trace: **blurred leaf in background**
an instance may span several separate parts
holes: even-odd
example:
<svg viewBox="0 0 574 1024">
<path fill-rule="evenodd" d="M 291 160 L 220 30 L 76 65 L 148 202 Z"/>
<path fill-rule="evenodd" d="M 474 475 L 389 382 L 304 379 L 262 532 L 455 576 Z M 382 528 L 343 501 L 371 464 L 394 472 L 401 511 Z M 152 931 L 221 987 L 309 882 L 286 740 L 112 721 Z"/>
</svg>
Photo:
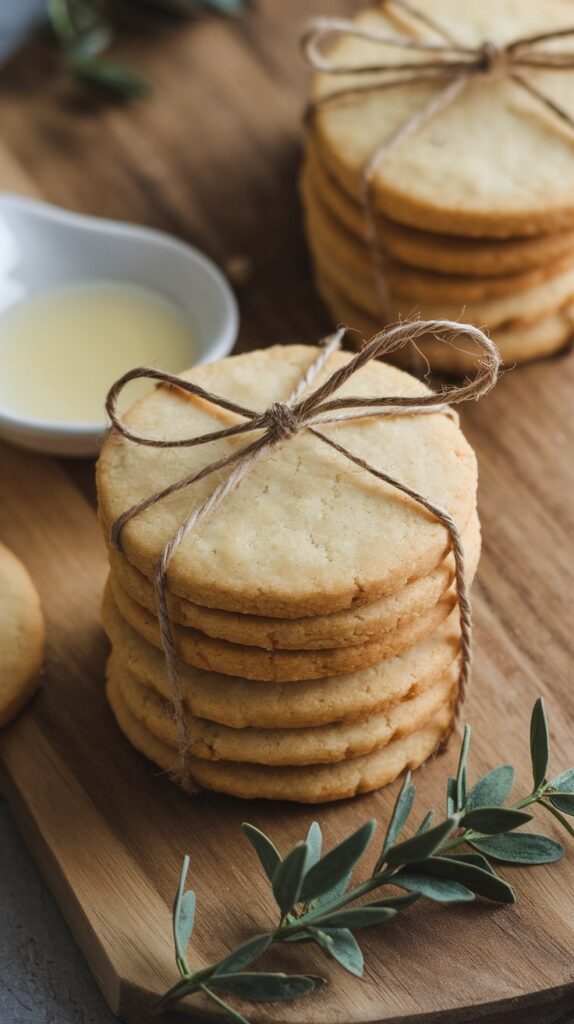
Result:
<svg viewBox="0 0 574 1024">
<path fill-rule="evenodd" d="M 233 16 L 249 5 L 250 0 L 19 0 L 16 4 L 0 4 L 0 62 L 6 59 L 19 47 L 33 27 L 47 20 L 53 38 L 58 46 L 64 70 L 78 80 L 90 85 L 109 95 L 126 100 L 144 95 L 150 91 L 151 84 L 138 70 L 105 54 L 112 43 L 120 42 L 130 30 L 130 24 L 136 28 L 143 12 L 183 17 L 200 16 L 210 14 Z"/>
</svg>

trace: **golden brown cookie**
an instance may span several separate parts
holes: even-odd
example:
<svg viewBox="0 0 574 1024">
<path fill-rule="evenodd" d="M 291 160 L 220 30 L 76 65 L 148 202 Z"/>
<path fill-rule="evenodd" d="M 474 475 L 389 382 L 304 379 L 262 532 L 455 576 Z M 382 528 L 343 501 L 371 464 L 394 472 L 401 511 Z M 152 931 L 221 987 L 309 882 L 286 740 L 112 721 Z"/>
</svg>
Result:
<svg viewBox="0 0 574 1024">
<path fill-rule="evenodd" d="M 347 459 L 305 431 L 282 443 L 256 465 L 225 500 L 225 506 L 184 538 L 168 567 L 168 588 L 193 603 L 235 612 L 297 618 L 309 614 L 325 614 L 369 602 L 401 588 L 412 578 L 429 574 L 447 555 L 449 544 L 444 527 L 418 503 L 349 463 Z M 475 508 L 476 460 L 455 421 L 446 414 L 417 416 L 375 417 L 324 426 L 323 431 L 449 512 L 463 532 Z M 97 472 L 101 519 L 105 530 L 131 506 L 211 461 L 235 451 L 242 441 L 231 437 L 202 446 L 160 449 L 138 445 L 112 432 L 104 443 Z M 183 375 L 238 403 L 260 409 L 286 399 L 318 354 L 317 347 L 295 345 L 274 347 L 199 366 Z M 238 422 L 239 417 L 163 386 L 134 405 L 124 417 L 132 429 L 161 439 L 188 437 Z M 201 502 L 213 493 L 214 481 L 209 476 L 131 518 L 121 533 L 127 559 L 151 580 L 158 555 L 184 519 L 194 502 Z M 373 360 L 356 373 L 337 394 L 362 396 L 427 393 L 424 385 L 395 368 Z M 345 353 L 333 353 L 317 379 L 324 379 L 351 357 Z"/>
<path fill-rule="evenodd" d="M 261 681 L 280 682 L 307 680 L 356 671 L 396 655 L 429 636 L 445 621 L 456 604 L 456 590 L 452 585 L 445 595 L 428 612 L 410 618 L 395 631 L 385 634 L 367 644 L 350 647 L 299 651 L 293 650 L 267 650 L 230 643 L 208 637 L 198 631 L 172 624 L 174 640 L 180 658 L 185 663 L 204 670 Z M 149 642 L 160 648 L 161 638 L 158 619 L 153 614 L 132 599 L 111 574 L 109 582 L 114 600 L 122 616 Z"/>
<path fill-rule="evenodd" d="M 574 334 L 574 306 L 569 305 L 531 324 L 495 329 L 492 333 L 492 338 L 499 350 L 503 363 L 510 366 L 517 362 L 521 363 L 555 353 L 568 344 Z M 432 369 L 449 373 L 470 372 L 476 363 L 477 353 L 471 341 L 462 337 L 459 346 L 445 346 L 431 337 L 418 339 L 417 343 L 420 353 L 410 348 L 394 354 L 396 358 L 417 372 L 426 371 L 426 363 L 420 354 L 427 358 Z M 349 335 L 351 343 L 360 349 L 362 342 L 381 330 L 382 323 L 352 303 L 321 275 L 316 274 L 317 288 L 336 323 L 345 323 L 353 329 Z"/>
<path fill-rule="evenodd" d="M 168 592 L 168 608 L 171 620 L 175 623 L 197 629 L 211 637 L 245 645 L 272 649 L 316 649 L 352 646 L 371 642 L 381 635 L 399 629 L 402 623 L 433 608 L 447 590 L 454 577 L 454 558 L 451 553 L 430 575 L 413 580 L 395 594 L 390 594 L 378 601 L 325 616 L 310 616 L 299 619 L 281 619 L 222 611 L 193 604 Z M 152 583 L 121 554 L 112 548 L 109 553 L 112 572 L 130 596 L 149 611 L 156 613 L 156 603 Z M 471 575 L 475 572 L 480 550 L 480 525 L 475 511 L 462 537 Z"/>
<path fill-rule="evenodd" d="M 251 727 L 263 729 L 283 728 L 288 729 L 325 725 L 371 715 L 404 699 L 410 699 L 445 675 L 458 657 L 460 637 L 457 608 L 444 624 L 425 640 L 394 657 L 353 673 L 314 680 L 284 683 L 259 682 L 205 671 L 180 663 L 179 676 L 185 703 L 195 715 L 237 729 Z M 103 624 L 112 645 L 115 659 L 144 686 L 153 688 L 167 700 L 172 700 L 172 687 L 167 675 L 163 652 L 141 637 L 120 614 L 107 588 L 103 603 Z"/>
<path fill-rule="evenodd" d="M 333 764 L 290 767 L 251 765 L 227 761 L 213 762 L 200 760 L 192 761 L 190 766 L 192 781 L 200 787 L 247 799 L 259 798 L 310 803 L 327 802 L 354 796 L 359 793 L 371 791 L 391 782 L 406 769 L 413 769 L 421 765 L 438 747 L 450 728 L 453 710 L 447 704 L 431 722 L 409 736 L 397 739 L 370 754 Z M 166 772 L 175 770 L 177 759 L 176 751 L 152 733 L 130 712 L 115 680 L 108 680 L 106 687 L 107 696 L 118 725 L 133 746 Z"/>
<path fill-rule="evenodd" d="M 454 664 L 448 673 L 411 699 L 399 702 L 387 709 L 362 718 L 317 727 L 286 729 L 233 729 L 186 713 L 189 741 L 188 753 L 191 757 L 211 761 L 224 760 L 265 765 L 290 766 L 333 763 L 362 755 L 386 745 L 398 736 L 406 736 L 420 728 L 437 714 L 448 700 L 454 699 L 460 669 Z M 112 653 L 107 665 L 107 678 L 117 685 L 130 712 L 153 734 L 177 751 L 178 735 L 172 707 L 152 688 L 142 685 Z"/>
<path fill-rule="evenodd" d="M 390 290 L 398 301 L 439 303 L 465 305 L 504 296 L 518 295 L 566 272 L 574 265 L 574 250 L 561 256 L 522 271 L 503 275 L 498 271 L 495 276 L 465 276 L 416 268 L 403 263 L 388 254 L 385 272 Z M 336 222 L 303 175 L 302 191 L 305 202 L 305 216 L 307 235 L 317 252 L 323 253 L 336 267 L 344 267 L 351 282 L 357 279 L 370 290 L 373 282 L 373 256 L 370 247 Z"/>
<path fill-rule="evenodd" d="M 7 724 L 27 703 L 38 688 L 44 655 L 45 641 L 45 624 L 38 594 L 27 571 L 18 558 L 4 545 L 0 544 L 0 726 Z"/>
<path fill-rule="evenodd" d="M 529 237 L 507 238 L 473 238 L 429 232 L 405 225 L 380 215 L 376 218 L 380 245 L 396 260 L 407 265 L 446 274 L 485 277 L 520 274 L 530 269 L 552 265 L 566 257 L 574 258 L 574 230 L 550 231 Z M 333 223 L 340 226 L 364 245 L 368 237 L 364 205 L 354 200 L 340 188 L 318 158 L 313 138 L 310 134 L 306 141 L 306 164 L 303 177 L 314 195 L 318 197 Z"/>
<path fill-rule="evenodd" d="M 516 293 L 468 301 L 450 301 L 435 299 L 418 300 L 415 296 L 403 297 L 391 291 L 390 295 L 391 321 L 415 317 L 428 320 L 445 318 L 451 320 L 480 325 L 488 325 L 489 330 L 531 323 L 551 314 L 574 300 L 574 263 L 566 268 L 562 267 L 557 275 Z M 338 261 L 334 253 L 321 247 L 314 236 L 310 234 L 308 241 L 319 275 L 352 303 L 363 309 L 375 320 L 382 317 L 380 297 L 377 292 L 373 275 L 358 276 L 350 266 Z"/>
</svg>

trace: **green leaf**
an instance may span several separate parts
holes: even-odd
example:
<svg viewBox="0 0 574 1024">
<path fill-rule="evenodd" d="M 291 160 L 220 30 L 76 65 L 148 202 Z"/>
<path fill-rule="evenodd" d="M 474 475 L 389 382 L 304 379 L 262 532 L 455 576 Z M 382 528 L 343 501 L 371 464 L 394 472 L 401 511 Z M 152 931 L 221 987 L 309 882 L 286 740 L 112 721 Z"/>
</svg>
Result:
<svg viewBox="0 0 574 1024">
<path fill-rule="evenodd" d="M 460 822 L 461 826 L 481 832 L 494 834 L 508 832 L 518 828 L 532 819 L 532 815 L 522 811 L 509 808 L 504 808 L 496 807 L 479 807 L 465 813 Z"/>
<path fill-rule="evenodd" d="M 410 892 L 404 895 L 389 897 L 374 901 L 369 902 L 368 906 L 373 907 L 387 907 L 399 911 L 406 909 L 420 898 L 420 893 L 416 892 Z"/>
<path fill-rule="evenodd" d="M 297 844 L 277 867 L 273 876 L 272 885 L 275 898 L 283 918 L 298 901 L 300 897 L 308 853 L 308 845 L 304 842 Z"/>
<path fill-rule="evenodd" d="M 373 873 L 377 873 L 385 862 L 386 854 L 389 848 L 395 844 L 406 824 L 413 806 L 416 791 L 411 779 L 410 770 L 405 776 L 401 789 L 397 797 L 383 844 L 382 850 Z"/>
<path fill-rule="evenodd" d="M 554 795 L 549 795 L 551 804 L 565 814 L 574 816 L 574 794 L 568 794 Z"/>
<path fill-rule="evenodd" d="M 209 986 L 235 996 L 255 1002 L 270 1002 L 287 1000 L 306 996 L 324 984 L 324 979 L 315 976 L 299 975 L 290 975 L 279 973 L 244 972 L 210 977 Z"/>
<path fill-rule="evenodd" d="M 94 27 L 90 30 L 77 37 L 69 46 L 67 52 L 72 59 L 80 61 L 86 61 L 94 58 L 104 51 L 111 43 L 113 39 L 113 34 L 109 26 L 102 23 Z"/>
<path fill-rule="evenodd" d="M 393 908 L 368 905 L 350 909 L 338 911 L 316 923 L 318 927 L 322 928 L 326 927 L 335 928 L 343 927 L 352 929 L 373 926 L 383 922 L 395 916 L 397 911 Z"/>
<path fill-rule="evenodd" d="M 434 816 L 434 811 L 430 810 L 426 815 L 419 826 L 415 834 L 418 835 L 425 833 L 429 828 L 431 823 Z"/>
<path fill-rule="evenodd" d="M 123 98 L 133 98 L 145 96 L 150 92 L 150 86 L 146 79 L 134 70 L 119 62 L 108 59 L 94 58 L 88 59 L 76 58 L 72 52 L 69 61 L 70 68 L 76 75 L 103 90 Z"/>
<path fill-rule="evenodd" d="M 478 853 L 458 853 L 454 854 L 449 854 L 448 861 L 456 861 L 465 864 L 469 864 L 478 867 L 487 872 L 498 877 L 494 869 L 486 857 Z"/>
<path fill-rule="evenodd" d="M 448 818 L 443 822 L 423 833 L 419 834 L 392 847 L 387 854 L 387 862 L 391 866 L 408 864 L 425 859 L 435 853 L 459 824 L 459 817 L 455 815 Z"/>
<path fill-rule="evenodd" d="M 535 790 L 543 783 L 547 772 L 549 756 L 549 742 L 548 727 L 543 699 L 539 697 L 534 706 L 531 719 L 530 741 L 533 781 Z"/>
<path fill-rule="evenodd" d="M 313 930 L 313 937 L 325 952 L 352 974 L 359 977 L 363 976 L 364 960 L 360 947 L 351 932 L 346 928 L 322 928 Z"/>
<path fill-rule="evenodd" d="M 301 899 L 307 902 L 331 889 L 341 881 L 346 878 L 363 855 L 372 838 L 376 825 L 375 820 L 370 820 L 322 857 L 307 873 L 301 889 Z"/>
<path fill-rule="evenodd" d="M 448 880 L 459 883 L 475 894 L 502 903 L 512 903 L 516 900 L 511 886 L 494 872 L 484 857 L 477 855 L 468 855 L 464 858 L 452 856 L 444 857 L 432 857 L 418 865 L 413 865 L 412 870 L 416 873 Z M 484 864 L 488 865 L 485 870 Z"/>
<path fill-rule="evenodd" d="M 447 816 L 454 815 L 457 811 L 457 781 L 455 777 L 449 776 L 447 780 L 446 795 L 446 810 Z"/>
<path fill-rule="evenodd" d="M 569 815 L 574 815 L 574 767 L 564 771 L 550 780 L 549 787 L 560 792 L 560 796 L 553 793 L 547 792 L 550 802 L 559 810 Z"/>
<path fill-rule="evenodd" d="M 183 861 L 178 887 L 173 907 L 173 933 L 177 959 L 185 965 L 186 951 L 193 929 L 195 913 L 195 893 L 191 890 L 185 893 L 185 884 L 189 867 L 190 859 L 186 854 Z"/>
<path fill-rule="evenodd" d="M 574 768 L 571 768 L 564 771 L 549 781 L 549 786 L 564 793 L 574 794 Z"/>
<path fill-rule="evenodd" d="M 561 844 L 544 835 L 534 834 L 509 833 L 509 834 L 477 839 L 472 841 L 471 845 L 475 848 L 498 860 L 509 863 L 530 864 L 538 864 L 549 863 L 559 860 L 564 854 L 564 849 Z"/>
<path fill-rule="evenodd" d="M 411 871 L 405 871 L 393 876 L 393 883 L 400 887 L 439 902 L 453 902 L 472 901 L 474 897 L 473 893 L 463 885 L 447 878 L 440 878 L 425 874 Z"/>
<path fill-rule="evenodd" d="M 471 734 L 471 727 L 467 724 L 464 728 L 463 738 L 462 742 L 456 781 L 456 811 L 460 811 L 466 806 L 467 792 L 467 763 Z"/>
<path fill-rule="evenodd" d="M 308 848 L 308 859 L 307 864 L 309 868 L 318 862 L 321 856 L 322 848 L 322 832 L 318 822 L 313 821 L 310 826 L 307 834 L 306 841 Z"/>
<path fill-rule="evenodd" d="M 244 833 L 254 849 L 265 872 L 271 882 L 275 872 L 282 859 L 278 851 L 272 841 L 260 830 L 254 826 L 248 823 L 243 823 L 242 828 Z"/>
<path fill-rule="evenodd" d="M 514 777 L 514 769 L 511 765 L 503 764 L 491 770 L 478 781 L 469 792 L 466 805 L 468 809 L 487 806 L 498 807 L 502 805 L 507 798 L 512 788 Z"/>
<path fill-rule="evenodd" d="M 214 972 L 213 976 L 240 971 L 254 961 L 270 945 L 273 940 L 272 934 L 263 934 L 252 938 L 246 941 L 227 957 L 219 963 Z"/>
</svg>

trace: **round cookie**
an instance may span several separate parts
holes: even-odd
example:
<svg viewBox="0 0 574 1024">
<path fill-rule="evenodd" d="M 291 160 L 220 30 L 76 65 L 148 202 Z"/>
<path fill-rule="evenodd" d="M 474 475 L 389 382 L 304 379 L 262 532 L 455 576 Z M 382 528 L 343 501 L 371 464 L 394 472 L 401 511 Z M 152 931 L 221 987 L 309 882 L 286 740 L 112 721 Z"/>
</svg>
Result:
<svg viewBox="0 0 574 1024">
<path fill-rule="evenodd" d="M 206 670 L 253 680 L 280 682 L 307 680 L 346 673 L 370 666 L 397 654 L 427 637 L 445 620 L 456 605 L 456 590 L 452 586 L 432 609 L 403 623 L 398 630 L 385 634 L 370 643 L 351 647 L 300 651 L 292 650 L 267 650 L 230 643 L 208 637 L 198 631 L 172 624 L 172 631 L 179 658 L 187 664 Z M 159 623 L 155 615 L 131 599 L 114 577 L 110 575 L 109 583 L 115 601 L 121 614 L 141 636 L 160 649 L 161 643 Z"/>
<path fill-rule="evenodd" d="M 15 717 L 37 690 L 44 656 L 45 642 L 45 628 L 43 615 L 37 591 L 26 569 L 15 555 L 4 545 L 0 543 L 0 726 L 4 726 Z"/>
<path fill-rule="evenodd" d="M 552 265 L 566 257 L 574 258 L 574 230 L 548 232 L 530 237 L 500 239 L 488 238 L 484 239 L 433 233 L 398 223 L 378 214 L 377 219 L 378 237 L 382 246 L 394 259 L 410 266 L 447 274 L 470 276 L 512 275 L 545 265 Z M 362 243 L 368 240 L 364 204 L 355 201 L 339 187 L 317 157 L 313 137 L 309 135 L 306 141 L 306 155 L 303 182 L 320 200 L 330 219 Z"/>
<path fill-rule="evenodd" d="M 404 264 L 388 255 L 385 273 L 392 294 L 401 300 L 408 299 L 410 304 L 416 301 L 466 304 L 503 296 L 515 295 L 559 276 L 574 265 L 574 251 L 539 266 L 517 273 L 493 276 L 464 276 L 419 269 Z M 345 267 L 350 277 L 362 281 L 372 288 L 373 276 L 373 259 L 370 247 L 357 239 L 333 219 L 311 187 L 303 179 L 302 190 L 305 203 L 306 234 L 318 252 L 322 253 L 338 267 Z"/>
<path fill-rule="evenodd" d="M 254 728 L 304 728 L 367 716 L 419 693 L 445 675 L 458 657 L 460 634 L 457 608 L 430 637 L 398 655 L 355 673 L 287 684 L 254 681 L 207 672 L 182 664 L 178 667 L 185 705 L 196 715 L 235 729 Z M 120 614 L 110 592 L 107 588 L 102 611 L 104 627 L 113 647 L 114 657 L 144 686 L 153 688 L 167 700 L 172 699 L 172 688 L 167 676 L 164 653 L 141 637 Z"/>
<path fill-rule="evenodd" d="M 394 149 L 376 170 L 372 187 L 376 208 L 394 220 L 428 230 L 455 234 L 500 237 L 556 231 L 574 226 L 574 166 L 571 129 L 535 98 L 504 75 L 475 79 L 451 104 Z M 313 128 L 321 158 L 343 189 L 358 199 L 365 167 L 375 150 L 444 88 L 444 84 L 425 83 L 371 91 L 323 104 L 313 117 Z M 464 45 L 479 46 L 489 39 L 499 45 L 530 35 L 568 28 L 573 24 L 570 0 L 451 0 L 433 0 L 433 19 Z M 359 26 L 395 36 L 399 33 L 436 42 L 436 36 L 392 5 L 364 11 L 355 18 Z M 397 64 L 404 52 L 345 35 L 328 49 L 332 61 L 353 65 L 384 61 Z M 567 111 L 574 109 L 574 79 L 567 71 L 524 72 L 551 99 Z M 312 98 L 317 101 L 345 88 L 367 83 L 365 74 L 318 74 L 314 77 Z M 427 54 L 409 50 L 408 61 L 428 60 Z"/>
<path fill-rule="evenodd" d="M 548 315 L 574 299 L 574 264 L 553 277 L 514 294 L 472 301 L 454 302 L 428 299 L 423 301 L 413 297 L 405 298 L 390 292 L 390 322 L 414 316 L 427 320 L 443 318 L 482 325 L 486 323 L 491 331 L 498 327 L 530 323 Z M 313 235 L 308 235 L 308 242 L 320 275 L 353 303 L 364 309 L 369 315 L 376 319 L 381 317 L 381 303 L 376 289 L 374 275 L 359 276 L 349 266 L 337 261 L 333 252 L 324 250 Z"/>
<path fill-rule="evenodd" d="M 459 676 L 459 666 L 453 666 L 447 674 L 413 698 L 394 704 L 387 710 L 346 722 L 302 729 L 232 729 L 188 714 L 189 745 L 188 752 L 190 757 L 211 761 L 224 760 L 274 766 L 290 766 L 331 763 L 363 755 L 388 744 L 397 736 L 406 736 L 420 728 L 437 714 L 446 703 L 454 698 Z M 111 654 L 107 669 L 107 678 L 117 685 L 130 712 L 152 733 L 177 751 L 178 739 L 172 706 L 153 689 L 144 686 Z"/>
<path fill-rule="evenodd" d="M 427 575 L 448 553 L 447 531 L 419 504 L 351 464 L 306 431 L 279 445 L 256 465 L 225 500 L 226 505 L 184 538 L 169 565 L 168 583 L 170 591 L 194 603 L 236 612 L 297 618 L 309 614 L 324 614 L 369 602 L 403 587 L 413 577 Z M 449 512 L 463 531 L 475 508 L 476 458 L 452 417 L 438 414 L 419 416 L 375 417 L 324 426 L 326 432 Z M 191 448 L 158 448 L 139 446 L 112 431 L 104 443 L 97 470 L 100 513 L 105 530 L 131 506 L 176 480 L 237 449 L 242 442 L 233 437 Z M 316 347 L 294 345 L 272 347 L 193 368 L 181 376 L 241 404 L 262 409 L 288 396 L 319 353 Z M 160 387 L 132 407 L 124 418 L 132 430 L 159 438 L 185 438 L 238 422 L 239 418 L 172 388 Z M 194 505 L 211 495 L 216 481 L 210 477 L 170 496 L 127 522 L 121 536 L 128 560 L 151 579 L 157 557 Z M 339 389 L 338 395 L 425 394 L 426 386 L 388 364 L 372 360 Z M 318 383 L 351 358 L 347 353 L 333 353 L 317 378 Z"/>
<path fill-rule="evenodd" d="M 403 622 L 432 608 L 446 592 L 454 577 L 454 558 L 452 554 L 428 575 L 411 581 L 396 594 L 390 594 L 376 602 L 325 616 L 316 616 L 299 619 L 280 619 L 221 611 L 202 607 L 168 593 L 167 602 L 171 621 L 201 631 L 211 637 L 245 645 L 272 649 L 315 649 L 345 647 L 367 643 L 385 633 L 399 629 Z M 113 548 L 109 552 L 112 573 L 131 597 L 149 611 L 156 613 L 156 603 L 152 583 Z M 475 511 L 463 536 L 470 574 L 474 575 L 480 551 L 480 524 Z"/>
<path fill-rule="evenodd" d="M 284 767 L 250 765 L 224 761 L 212 762 L 198 760 L 192 762 L 191 771 L 193 782 L 203 788 L 247 799 L 259 798 L 309 803 L 327 802 L 354 796 L 360 793 L 374 790 L 395 780 L 404 770 L 417 768 L 435 752 L 451 727 L 452 709 L 447 705 L 424 727 L 406 737 L 397 739 L 372 753 L 331 765 Z M 133 746 L 166 772 L 175 770 L 177 757 L 174 749 L 155 736 L 130 712 L 115 681 L 109 680 L 106 686 L 108 699 L 119 727 Z"/>
<path fill-rule="evenodd" d="M 574 332 L 574 306 L 567 304 L 564 308 L 528 325 L 496 329 L 492 334 L 504 364 L 522 363 L 556 353 L 568 344 Z M 349 339 L 354 346 L 361 348 L 363 338 L 369 338 L 381 329 L 381 323 L 342 296 L 333 285 L 320 275 L 316 275 L 316 285 L 335 322 L 350 325 Z M 448 373 L 470 372 L 476 364 L 477 354 L 469 340 L 461 340 L 460 347 L 446 347 L 430 337 L 417 340 L 417 345 L 428 360 L 433 370 Z M 425 359 L 411 347 L 393 355 L 416 372 L 427 369 Z"/>
</svg>

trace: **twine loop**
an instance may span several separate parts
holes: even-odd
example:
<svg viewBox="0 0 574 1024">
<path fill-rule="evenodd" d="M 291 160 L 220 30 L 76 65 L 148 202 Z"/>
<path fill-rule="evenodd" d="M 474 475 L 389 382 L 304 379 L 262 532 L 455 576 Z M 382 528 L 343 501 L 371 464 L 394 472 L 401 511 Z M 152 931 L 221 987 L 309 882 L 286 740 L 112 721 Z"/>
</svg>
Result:
<svg viewBox="0 0 574 1024">
<path fill-rule="evenodd" d="M 194 791 L 192 763 L 189 754 L 189 729 L 179 671 L 177 647 L 167 605 L 167 573 L 170 562 L 183 539 L 214 514 L 256 464 L 281 443 L 287 443 L 305 429 L 320 443 L 341 454 L 348 462 L 405 495 L 435 518 L 445 529 L 455 561 L 455 577 L 460 617 L 460 682 L 455 702 L 454 719 L 465 694 L 470 669 L 472 625 L 470 604 L 464 570 L 464 552 L 459 528 L 449 513 L 395 477 L 374 466 L 344 446 L 338 438 L 319 429 L 324 425 L 369 417 L 434 414 L 452 414 L 452 406 L 484 396 L 496 383 L 500 362 L 495 345 L 478 328 L 446 320 L 428 321 L 415 320 L 398 324 L 374 336 L 363 348 L 313 389 L 309 389 L 331 354 L 339 348 L 347 330 L 343 326 L 323 341 L 318 354 L 285 402 L 276 401 L 262 414 L 209 391 L 190 381 L 144 366 L 128 372 L 111 387 L 105 404 L 114 430 L 133 444 L 162 448 L 191 447 L 250 433 L 256 436 L 217 459 L 189 473 L 126 510 L 111 526 L 111 543 L 122 551 L 122 532 L 127 522 L 172 494 L 187 489 L 208 476 L 225 471 L 209 496 L 200 503 L 191 503 L 177 531 L 164 546 L 157 561 L 153 579 L 158 619 L 168 678 L 172 688 L 174 714 L 178 733 L 179 761 L 177 776 L 185 790 Z M 445 386 L 421 395 L 337 396 L 337 391 L 371 360 L 390 353 L 429 333 L 446 344 L 453 344 L 461 337 L 470 338 L 478 348 L 476 376 L 457 386 Z M 121 391 L 130 381 L 144 377 L 238 415 L 239 423 L 192 437 L 158 438 L 134 433 L 116 412 Z"/>
<path fill-rule="evenodd" d="M 265 416 L 268 421 L 268 431 L 270 439 L 273 443 L 288 439 L 301 429 L 301 424 L 292 408 L 286 402 L 277 402 L 269 407 Z"/>
</svg>

